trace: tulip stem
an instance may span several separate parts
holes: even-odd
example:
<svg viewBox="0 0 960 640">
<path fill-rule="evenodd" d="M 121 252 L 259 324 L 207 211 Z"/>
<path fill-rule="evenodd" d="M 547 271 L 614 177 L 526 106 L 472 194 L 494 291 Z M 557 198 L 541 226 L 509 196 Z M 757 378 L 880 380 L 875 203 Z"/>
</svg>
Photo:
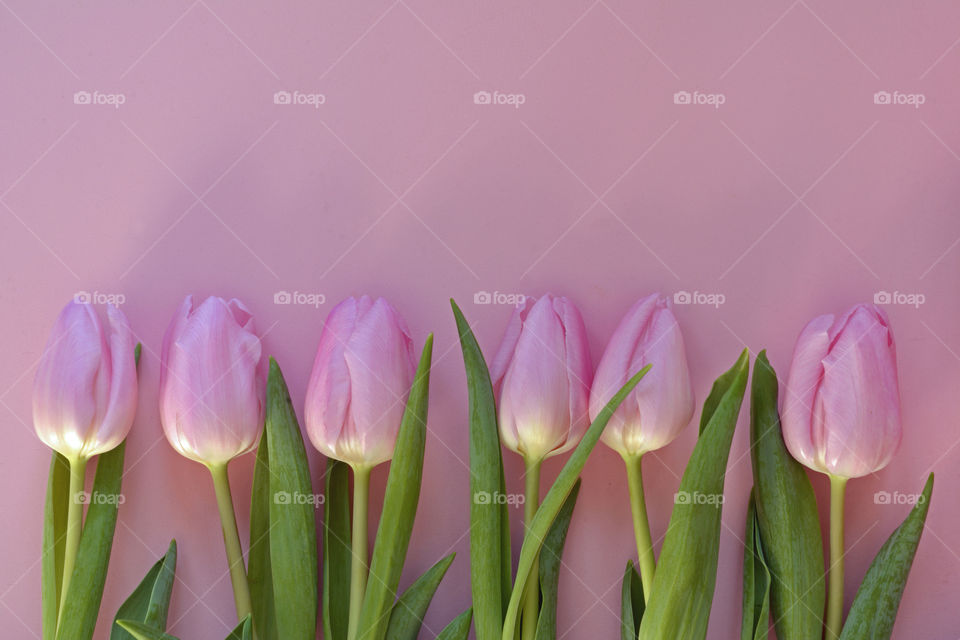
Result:
<svg viewBox="0 0 960 640">
<path fill-rule="evenodd" d="M 539 559 L 537 558 L 531 568 L 524 595 L 525 599 L 522 617 L 522 640 L 531 640 L 535 639 L 539 615 L 540 584 L 539 579 Z M 533 519 L 538 509 L 539 503 L 539 494 L 540 474 L 542 459 L 532 460 L 524 456 L 525 466 L 525 534 L 530 531 Z"/>
<path fill-rule="evenodd" d="M 371 467 L 367 466 L 354 466 L 354 487 L 352 537 L 352 558 L 348 628 L 347 640 L 355 640 L 359 631 L 360 617 L 367 579 L 368 565 L 368 510 Z"/>
<path fill-rule="evenodd" d="M 251 600 L 242 551 L 229 482 L 226 463 L 208 465 L 213 479 L 218 508 L 221 520 L 224 541 L 232 584 L 238 620 L 243 620 L 252 610 Z"/>
<path fill-rule="evenodd" d="M 638 554 L 638 562 L 644 598 L 645 602 L 649 602 L 656 564 L 651 534 L 646 507 L 642 475 L 642 454 L 636 455 L 624 456 L 628 480 L 628 485 L 633 522 Z"/>
<path fill-rule="evenodd" d="M 826 640 L 836 640 L 840 635 L 842 626 L 844 599 L 844 511 L 845 489 L 847 478 L 830 475 L 831 498 L 830 505 L 830 558 L 828 598 L 826 622 Z"/>
<path fill-rule="evenodd" d="M 71 458 L 69 462 L 70 473 L 68 501 L 67 526 L 65 543 L 62 582 L 60 597 L 61 608 L 58 617 L 58 627 L 62 617 L 63 609 L 62 605 L 65 600 L 75 564 L 78 551 L 82 526 L 84 500 L 81 494 L 84 490 L 85 482 L 85 471 L 88 458 L 83 457 Z"/>
</svg>

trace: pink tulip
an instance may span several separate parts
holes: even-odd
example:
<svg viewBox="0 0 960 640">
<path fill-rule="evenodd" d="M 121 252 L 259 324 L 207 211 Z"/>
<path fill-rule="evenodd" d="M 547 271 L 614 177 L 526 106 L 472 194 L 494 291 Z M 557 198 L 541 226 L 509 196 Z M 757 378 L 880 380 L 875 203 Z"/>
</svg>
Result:
<svg viewBox="0 0 960 640">
<path fill-rule="evenodd" d="M 358 299 L 351 297 L 341 302 L 331 311 L 322 332 L 306 396 L 305 421 L 308 434 L 315 447 L 327 456 L 360 467 L 368 468 L 391 459 L 397 435 L 416 368 L 412 338 L 405 322 L 396 309 L 381 297 L 374 301 L 366 295 Z"/>
<path fill-rule="evenodd" d="M 898 448 L 902 433 L 894 338 L 885 313 L 874 305 L 857 305 L 837 320 L 833 315 L 818 316 L 808 324 L 798 338 L 787 382 L 782 419 L 784 439 L 792 455 L 805 465 L 815 470 L 843 478 L 860 477 L 874 472 L 886 466 Z"/>
<path fill-rule="evenodd" d="M 192 296 L 187 296 L 169 326 L 163 340 L 160 380 L 160 417 L 167 440 L 183 456 L 210 466 L 223 465 L 233 458 L 254 449 L 258 441 L 264 424 L 265 383 L 261 366 L 261 343 L 255 332 L 252 314 L 240 301 L 209 297 L 196 308 Z"/>
<path fill-rule="evenodd" d="M 587 408 L 592 366 L 584 324 L 578 308 L 566 298 L 546 294 L 531 305 L 526 300 L 515 309 L 491 368 L 492 381 L 499 392 L 499 423 L 502 440 L 507 447 L 531 460 L 537 461 L 569 450 L 577 444 L 588 426 Z"/>
<path fill-rule="evenodd" d="M 97 312 L 91 304 L 71 302 L 60 313 L 41 359 L 34 383 L 33 412 L 35 429 L 40 439 L 49 446 L 71 460 L 85 459 L 113 449 L 123 441 L 131 428 L 136 410 L 138 390 L 134 353 L 135 341 L 125 314 L 112 305 L 107 307 L 108 328 L 103 327 Z"/>
<path fill-rule="evenodd" d="M 625 456 L 638 456 L 665 446 L 675 439 L 691 420 L 694 412 L 694 398 L 681 331 L 666 299 L 659 294 L 652 294 L 636 302 L 627 312 L 615 330 L 599 363 L 590 394 L 590 416 L 594 419 L 628 379 L 648 363 L 653 366 L 612 416 L 602 435 L 603 443 Z"/>
</svg>

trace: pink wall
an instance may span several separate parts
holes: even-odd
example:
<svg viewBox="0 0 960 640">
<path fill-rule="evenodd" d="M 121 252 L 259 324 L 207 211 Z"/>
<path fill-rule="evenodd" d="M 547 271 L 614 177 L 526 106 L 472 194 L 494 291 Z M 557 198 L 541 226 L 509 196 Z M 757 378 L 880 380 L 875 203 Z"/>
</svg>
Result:
<svg viewBox="0 0 960 640">
<path fill-rule="evenodd" d="M 888 306 L 899 343 L 905 434 L 902 450 L 885 471 L 849 484 L 847 602 L 875 552 L 908 508 L 873 505 L 874 491 L 917 492 L 930 468 L 939 474 L 927 527 L 905 596 L 895 638 L 956 638 L 960 622 L 954 599 L 960 586 L 959 506 L 960 342 L 960 179 L 960 4 L 809 0 L 721 3 L 610 0 L 530 3 L 410 1 L 353 3 L 69 3 L 6 0 L 0 8 L 2 111 L 0 122 L 0 250 L 3 364 L 0 379 L 6 438 L 0 474 L 3 526 L 0 625 L 11 638 L 38 635 L 41 508 L 49 452 L 31 433 L 30 392 L 36 361 L 57 311 L 76 291 L 123 293 L 129 319 L 145 345 L 139 414 L 128 444 L 128 473 L 103 611 L 108 619 L 172 536 L 179 540 L 182 559 L 171 612 L 172 632 L 186 639 L 223 637 L 234 609 L 206 470 L 174 453 L 162 437 L 156 407 L 159 343 L 166 323 L 184 294 L 239 296 L 252 308 L 300 406 L 323 318 L 336 299 L 365 292 L 388 296 L 406 316 L 419 342 L 432 330 L 437 340 L 424 487 L 404 585 L 451 548 L 459 555 L 425 622 L 434 631 L 468 604 L 468 502 L 464 375 L 447 297 L 460 300 L 486 351 L 494 350 L 510 309 L 472 304 L 475 291 L 566 294 L 582 306 L 596 359 L 620 315 L 634 299 L 653 290 L 722 293 L 723 306 L 678 306 L 699 400 L 742 348 L 765 349 L 783 374 L 798 330 L 809 317 L 872 298 L 877 291 L 921 293 L 925 304 Z M 634 551 L 624 476 L 618 456 L 601 447 L 590 459 L 565 558 L 559 625 L 567 638 L 614 637 L 621 570 Z M 738 628 L 742 529 L 750 477 L 746 420 L 741 420 L 729 466 L 719 577 L 710 638 L 731 639 Z M 645 465 L 655 539 L 664 532 L 680 473 L 696 436 L 692 428 Z M 231 465 L 242 528 L 246 528 L 252 456 Z M 319 308 L 273 304 L 277 290 L 323 293 L 328 302 Z M 324 94 L 325 104 L 273 104 L 277 91 Z M 478 90 L 523 95 L 523 105 L 473 103 Z M 520 460 L 507 454 L 508 484 L 519 491 Z M 723 105 L 673 103 L 677 91 L 700 92 L 695 98 Z M 900 99 L 924 104 L 874 104 L 878 90 Z M 374 503 L 382 498 L 385 467 L 374 474 Z M 80 90 L 99 100 L 124 104 L 73 104 Z M 312 455 L 314 477 L 320 479 L 323 461 Z M 545 467 L 548 480 L 561 467 L 558 459 Z M 815 477 L 822 502 L 827 484 Z"/>
</svg>

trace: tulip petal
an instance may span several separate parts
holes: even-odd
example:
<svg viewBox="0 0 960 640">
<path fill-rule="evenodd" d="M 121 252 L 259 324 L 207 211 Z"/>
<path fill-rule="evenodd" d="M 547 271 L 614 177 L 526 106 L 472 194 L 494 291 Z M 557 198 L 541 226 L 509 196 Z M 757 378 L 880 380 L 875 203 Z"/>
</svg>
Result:
<svg viewBox="0 0 960 640">
<path fill-rule="evenodd" d="M 823 438 L 822 414 L 815 410 L 816 400 L 823 378 L 823 360 L 830 350 L 830 331 L 835 316 L 827 314 L 814 318 L 804 328 L 797 340 L 785 389 L 781 421 L 784 440 L 792 456 L 806 466 L 824 472 L 818 453 Z"/>
</svg>

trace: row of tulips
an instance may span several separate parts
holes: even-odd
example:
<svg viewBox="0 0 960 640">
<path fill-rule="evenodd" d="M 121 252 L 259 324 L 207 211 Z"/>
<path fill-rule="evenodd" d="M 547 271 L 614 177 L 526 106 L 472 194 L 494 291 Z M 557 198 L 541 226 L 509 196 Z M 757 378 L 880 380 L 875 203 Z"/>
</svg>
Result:
<svg viewBox="0 0 960 640">
<path fill-rule="evenodd" d="M 415 640 L 427 608 L 454 556 L 444 557 L 401 593 L 398 587 L 413 526 L 422 478 L 432 341 L 429 335 L 418 362 L 407 323 L 387 301 L 365 297 L 345 299 L 332 310 L 321 334 L 303 412 L 308 440 L 328 458 L 323 495 L 314 493 L 303 437 L 278 364 L 265 362 L 251 312 L 237 300 L 185 298 L 164 336 L 161 356 L 159 419 L 173 449 L 210 469 L 239 622 L 229 638 L 315 638 L 319 606 L 326 639 Z M 658 559 L 647 516 L 641 466 L 643 455 L 671 443 L 694 417 L 695 401 L 681 331 L 666 299 L 655 293 L 636 302 L 621 319 L 594 372 L 581 313 L 569 299 L 547 295 L 516 308 L 489 368 L 465 318 L 454 303 L 469 391 L 472 606 L 438 634 L 442 640 L 465 639 L 472 625 L 477 640 L 554 640 L 560 560 L 587 456 L 600 440 L 624 458 L 639 566 L 628 560 L 622 584 L 622 639 L 705 638 L 716 578 L 725 467 L 748 378 L 748 352 L 714 383 L 701 412 L 698 440 L 684 473 Z M 899 446 L 901 431 L 895 346 L 887 318 L 876 306 L 858 305 L 840 317 L 818 316 L 800 334 L 785 390 L 781 423 L 776 375 L 762 351 L 756 359 L 751 387 L 750 426 L 754 478 L 744 540 L 742 639 L 766 638 L 772 622 L 779 640 L 888 638 L 929 506 L 932 476 L 916 506 L 877 554 L 844 621 L 843 502 L 846 481 L 884 468 Z M 93 306 L 73 302 L 59 316 L 35 377 L 34 420 L 38 436 L 54 450 L 44 513 L 43 640 L 85 640 L 94 635 L 117 516 L 126 437 L 135 419 L 140 348 L 123 312 L 108 306 L 105 324 Z M 112 619 L 111 639 L 170 639 L 166 626 L 177 553 L 173 542 Z M 525 463 L 525 537 L 514 565 L 506 501 L 489 499 L 506 493 L 502 445 L 522 456 Z M 242 549 L 226 467 L 234 457 L 256 450 L 247 562 Z M 817 502 L 802 464 L 831 478 L 830 565 L 825 575 Z M 372 554 L 368 548 L 368 497 L 371 468 L 392 460 Z M 540 468 L 545 458 L 570 452 L 566 463 L 541 501 Z M 324 504 L 322 575 L 318 555 L 314 503 Z M 85 467 L 98 457 L 93 494 L 84 494 Z"/>
</svg>

